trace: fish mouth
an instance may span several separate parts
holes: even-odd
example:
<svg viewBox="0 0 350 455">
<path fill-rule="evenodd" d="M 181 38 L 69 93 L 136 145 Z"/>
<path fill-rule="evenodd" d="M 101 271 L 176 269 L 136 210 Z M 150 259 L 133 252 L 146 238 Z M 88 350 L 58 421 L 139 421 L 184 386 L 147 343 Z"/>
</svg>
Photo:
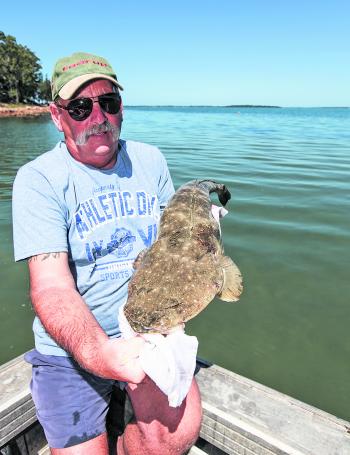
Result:
<svg viewBox="0 0 350 455">
<path fill-rule="evenodd" d="M 145 326 L 134 320 L 130 318 L 128 318 L 128 321 L 132 329 L 137 333 L 160 333 L 155 327 L 151 327 Z"/>
<path fill-rule="evenodd" d="M 152 327 L 142 326 L 143 333 L 162 333 L 162 331 L 154 327 Z"/>
<path fill-rule="evenodd" d="M 154 327 L 146 326 L 134 321 L 130 320 L 129 322 L 131 326 L 136 333 L 145 334 L 159 334 L 166 335 L 170 333 L 171 333 L 172 329 L 167 330 L 163 330 L 159 327 Z"/>
<path fill-rule="evenodd" d="M 169 335 L 180 330 L 183 331 L 185 327 L 185 323 L 181 323 L 177 325 L 177 326 L 162 330 L 161 328 L 151 327 L 146 327 L 142 326 L 144 333 L 150 334 L 149 333 L 161 334 L 165 336 Z"/>
<path fill-rule="evenodd" d="M 148 333 L 152 331 L 153 329 L 154 328 L 143 326 L 141 326 L 142 333 Z"/>
</svg>

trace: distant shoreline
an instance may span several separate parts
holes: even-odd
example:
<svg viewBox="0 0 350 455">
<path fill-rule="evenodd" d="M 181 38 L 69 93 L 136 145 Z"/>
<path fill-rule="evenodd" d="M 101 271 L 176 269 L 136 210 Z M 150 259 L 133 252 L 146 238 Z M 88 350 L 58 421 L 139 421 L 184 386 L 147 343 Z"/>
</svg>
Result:
<svg viewBox="0 0 350 455">
<path fill-rule="evenodd" d="M 222 107 L 229 108 L 282 108 L 281 106 L 265 105 L 227 105 Z"/>
<path fill-rule="evenodd" d="M 284 109 L 336 109 L 347 109 L 350 107 L 344 106 L 326 106 L 296 107 L 292 107 L 265 105 L 188 105 L 124 105 L 124 108 L 197 108 L 220 108 L 249 109 L 253 108 Z M 19 105 L 0 103 L 0 118 L 13 117 L 23 118 L 26 117 L 36 117 L 50 114 L 50 110 L 48 105 L 44 106 L 32 105 L 24 105 L 26 104 Z"/>
<path fill-rule="evenodd" d="M 4 103 L 0 103 L 0 118 L 11 117 L 35 117 L 43 115 L 48 115 L 50 112 L 49 106 L 25 105 L 13 105 Z"/>
</svg>

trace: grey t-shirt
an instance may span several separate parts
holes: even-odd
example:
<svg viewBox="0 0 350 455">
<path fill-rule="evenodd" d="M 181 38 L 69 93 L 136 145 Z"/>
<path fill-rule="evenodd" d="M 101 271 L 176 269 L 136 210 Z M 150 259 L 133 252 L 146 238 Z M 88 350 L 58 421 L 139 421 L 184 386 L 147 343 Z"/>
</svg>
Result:
<svg viewBox="0 0 350 455">
<path fill-rule="evenodd" d="M 17 173 L 13 190 L 13 220 L 15 261 L 43 253 L 68 252 L 70 269 L 76 282 L 77 289 L 106 333 L 112 337 L 119 336 L 117 316 L 119 306 L 126 302 L 128 282 L 133 271 L 132 264 L 139 252 L 152 244 L 156 238 L 160 215 L 174 191 L 171 179 L 165 159 L 156 147 L 136 142 L 120 140 L 117 162 L 113 169 L 103 170 L 77 162 L 69 153 L 64 142 L 58 143 L 55 148 L 23 166 Z M 33 325 L 36 349 L 43 354 L 64 356 L 68 355 L 46 332 L 37 316 Z"/>
</svg>

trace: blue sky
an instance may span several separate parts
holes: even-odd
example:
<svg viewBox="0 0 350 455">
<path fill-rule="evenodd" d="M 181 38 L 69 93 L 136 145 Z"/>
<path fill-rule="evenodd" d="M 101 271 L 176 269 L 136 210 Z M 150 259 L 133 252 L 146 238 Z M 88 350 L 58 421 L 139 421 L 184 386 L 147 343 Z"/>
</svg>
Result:
<svg viewBox="0 0 350 455">
<path fill-rule="evenodd" d="M 262 104 L 286 106 L 350 106 L 350 2 L 345 0 L 213 0 L 143 1 L 139 0 L 94 2 L 77 0 L 53 2 L 39 0 L 34 2 L 22 1 L 5 2 L 0 12 L 0 30 L 16 37 L 18 42 L 29 47 L 40 59 L 44 73 L 51 74 L 55 61 L 59 58 L 77 51 L 91 52 L 106 57 L 117 72 L 118 78 L 124 87 L 124 104 L 226 105 L 233 104 Z"/>
</svg>

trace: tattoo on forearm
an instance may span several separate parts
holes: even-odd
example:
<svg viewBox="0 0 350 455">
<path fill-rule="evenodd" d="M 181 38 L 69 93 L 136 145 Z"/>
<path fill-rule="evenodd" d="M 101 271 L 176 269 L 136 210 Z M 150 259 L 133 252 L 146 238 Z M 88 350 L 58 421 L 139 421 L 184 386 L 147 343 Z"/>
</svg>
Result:
<svg viewBox="0 0 350 455">
<path fill-rule="evenodd" d="M 55 259 L 60 257 L 60 253 L 58 252 L 54 252 L 56 253 L 48 253 L 43 256 L 41 260 L 43 261 L 49 258 L 50 257 L 54 258 Z"/>
<path fill-rule="evenodd" d="M 53 253 L 47 253 L 43 255 L 39 255 L 43 257 L 41 257 L 41 261 L 43 261 L 51 257 L 54 259 L 56 259 L 60 257 L 60 252 L 55 252 Z M 28 262 L 37 261 L 39 257 L 40 256 L 33 256 L 28 259 Z"/>
</svg>

